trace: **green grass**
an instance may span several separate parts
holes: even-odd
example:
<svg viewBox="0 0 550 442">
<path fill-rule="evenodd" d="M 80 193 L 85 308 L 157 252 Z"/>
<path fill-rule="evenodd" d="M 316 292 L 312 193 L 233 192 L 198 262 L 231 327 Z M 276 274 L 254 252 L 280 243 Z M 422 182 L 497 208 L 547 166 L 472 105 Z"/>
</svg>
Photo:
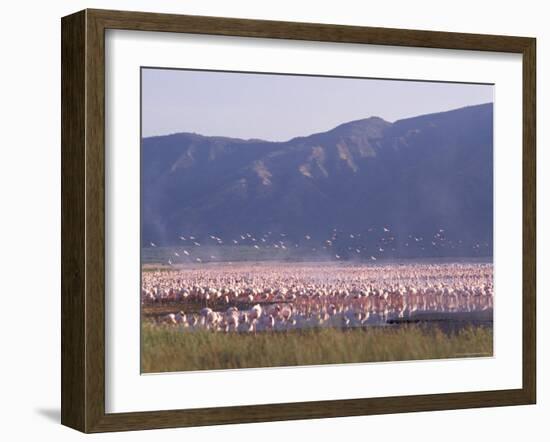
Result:
<svg viewBox="0 0 550 442">
<path fill-rule="evenodd" d="M 203 370 L 328 364 L 413 360 L 482 356 L 491 356 L 493 352 L 493 333 L 490 327 L 467 327 L 455 333 L 444 333 L 435 326 L 428 327 L 416 325 L 343 331 L 336 329 L 328 329 L 283 333 L 259 333 L 255 335 L 245 335 L 205 332 L 183 333 L 176 328 L 160 327 L 145 322 L 142 327 L 142 373 L 174 371 Z"/>
</svg>

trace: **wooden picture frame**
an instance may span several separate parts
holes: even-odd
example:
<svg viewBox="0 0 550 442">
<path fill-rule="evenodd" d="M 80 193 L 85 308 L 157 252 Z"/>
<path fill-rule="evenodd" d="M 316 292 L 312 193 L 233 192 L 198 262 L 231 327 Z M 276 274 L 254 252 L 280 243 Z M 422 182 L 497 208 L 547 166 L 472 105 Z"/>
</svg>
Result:
<svg viewBox="0 0 550 442">
<path fill-rule="evenodd" d="M 530 404 L 536 401 L 536 163 L 536 69 L 536 42 L 533 38 L 301 23 L 100 10 L 86 10 L 62 18 L 62 342 L 62 424 L 84 432 L 99 432 L 300 419 Z M 523 62 L 523 326 L 523 385 L 518 389 L 292 403 L 108 414 L 105 410 L 105 120 L 105 35 L 106 29 L 135 30 L 348 43 L 501 52 L 522 54 Z"/>
</svg>

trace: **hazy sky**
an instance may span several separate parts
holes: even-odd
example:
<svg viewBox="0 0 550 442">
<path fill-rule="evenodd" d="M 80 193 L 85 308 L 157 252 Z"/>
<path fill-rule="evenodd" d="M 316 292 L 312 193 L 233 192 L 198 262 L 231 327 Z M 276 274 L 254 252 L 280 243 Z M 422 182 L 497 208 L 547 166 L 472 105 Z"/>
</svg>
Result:
<svg viewBox="0 0 550 442">
<path fill-rule="evenodd" d="M 281 141 L 328 130 L 344 122 L 376 116 L 392 122 L 399 119 L 493 101 L 493 86 L 485 85 L 366 79 L 216 72 L 156 69 L 142 69 L 142 133 L 144 137 L 180 132 L 194 132 L 202 134 Z"/>
</svg>

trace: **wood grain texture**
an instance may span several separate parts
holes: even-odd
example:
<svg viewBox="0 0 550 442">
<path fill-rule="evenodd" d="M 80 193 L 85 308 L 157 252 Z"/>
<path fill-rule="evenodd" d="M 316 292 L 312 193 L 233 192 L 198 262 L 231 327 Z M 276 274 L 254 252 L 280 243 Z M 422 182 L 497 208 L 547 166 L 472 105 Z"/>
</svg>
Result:
<svg viewBox="0 0 550 442">
<path fill-rule="evenodd" d="M 85 377 L 88 394 L 86 408 L 86 431 L 91 431 L 103 417 L 105 413 L 105 241 L 105 78 L 104 28 L 101 22 L 90 17 L 90 12 L 86 11 L 87 16 L 86 27 L 86 44 L 85 48 L 87 61 L 86 84 L 86 100 L 87 104 L 86 125 L 86 189 L 85 193 L 87 210 L 86 217 L 86 321 L 87 368 Z"/>
<path fill-rule="evenodd" d="M 523 387 L 532 404 L 536 402 L 536 39 L 530 39 L 523 52 L 523 196 L 523 349 Z"/>
<path fill-rule="evenodd" d="M 354 43 L 399 46 L 506 52 L 521 52 L 530 39 L 523 37 L 460 33 L 370 27 L 260 20 L 150 13 L 120 11 L 88 10 L 94 18 L 101 21 L 106 29 L 121 29 L 166 32 L 179 32 L 201 34 L 283 39 L 348 43 Z"/>
<path fill-rule="evenodd" d="M 85 58 L 83 50 L 85 38 L 85 12 L 79 12 L 63 19 L 62 34 L 62 97 L 62 124 L 61 191 L 62 195 L 61 206 L 62 258 L 61 268 L 62 286 L 61 308 L 62 328 L 61 339 L 62 359 L 61 363 L 62 389 L 61 423 L 82 430 L 85 426 L 85 383 L 84 379 L 86 350 L 84 337 L 85 331 L 85 221 L 84 181 L 85 173 L 85 161 L 84 157 L 85 145 Z"/>
<path fill-rule="evenodd" d="M 85 432 L 113 431 L 315 418 L 527 404 L 535 403 L 536 395 L 536 325 L 535 320 L 536 244 L 535 70 L 535 40 L 531 38 L 329 25 L 97 10 L 86 10 L 64 18 L 62 22 L 62 368 L 62 423 Z M 105 414 L 105 134 L 105 61 L 104 34 L 106 29 L 119 29 L 335 42 L 521 53 L 523 57 L 523 314 L 523 385 L 522 389 L 297 403 L 111 414 Z"/>
</svg>

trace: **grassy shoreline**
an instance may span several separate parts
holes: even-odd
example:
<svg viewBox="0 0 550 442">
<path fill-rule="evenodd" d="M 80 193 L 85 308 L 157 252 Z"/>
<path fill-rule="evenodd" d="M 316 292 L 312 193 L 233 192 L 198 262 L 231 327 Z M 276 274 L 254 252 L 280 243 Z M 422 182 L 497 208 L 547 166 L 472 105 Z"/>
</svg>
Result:
<svg viewBox="0 0 550 442">
<path fill-rule="evenodd" d="M 468 327 L 453 333 L 445 333 L 435 326 L 410 325 L 351 330 L 327 329 L 280 333 L 261 333 L 254 335 L 243 335 L 206 332 L 183 333 L 176 328 L 160 327 L 146 323 L 142 324 L 142 346 L 141 361 L 143 373 L 248 368 L 375 362 L 456 358 L 493 355 L 493 327 L 477 326 Z"/>
</svg>

